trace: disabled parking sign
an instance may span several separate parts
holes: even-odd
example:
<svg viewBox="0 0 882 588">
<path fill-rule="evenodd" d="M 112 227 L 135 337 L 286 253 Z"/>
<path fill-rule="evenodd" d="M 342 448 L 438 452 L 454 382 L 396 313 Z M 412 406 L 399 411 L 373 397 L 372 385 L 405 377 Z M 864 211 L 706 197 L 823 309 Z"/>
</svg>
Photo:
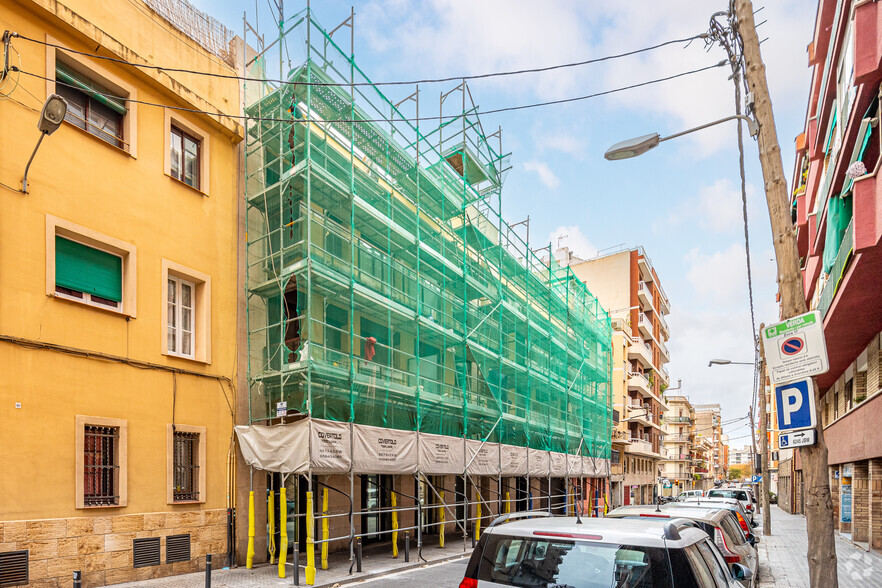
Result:
<svg viewBox="0 0 882 588">
<path fill-rule="evenodd" d="M 821 317 L 819 311 L 813 311 L 765 328 L 762 333 L 766 354 L 766 361 L 771 379 L 775 382 L 787 382 L 821 374 L 829 371 L 829 365 Z"/>
</svg>

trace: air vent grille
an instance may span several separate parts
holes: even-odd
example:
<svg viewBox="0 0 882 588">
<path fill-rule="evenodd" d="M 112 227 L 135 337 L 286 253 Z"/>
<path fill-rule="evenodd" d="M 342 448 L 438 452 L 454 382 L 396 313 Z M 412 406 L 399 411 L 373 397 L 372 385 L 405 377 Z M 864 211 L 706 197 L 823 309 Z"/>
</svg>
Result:
<svg viewBox="0 0 882 588">
<path fill-rule="evenodd" d="M 161 561 L 160 537 L 152 537 L 150 538 L 143 538 L 133 539 L 133 567 L 136 568 L 160 565 Z"/>
<path fill-rule="evenodd" d="M 16 551 L 0 553 L 0 587 L 28 585 L 29 581 L 29 550 L 22 550 Z"/>
<path fill-rule="evenodd" d="M 183 534 L 179 535 L 171 535 L 166 537 L 166 563 L 185 562 L 191 560 L 191 538 L 190 534 Z"/>
</svg>

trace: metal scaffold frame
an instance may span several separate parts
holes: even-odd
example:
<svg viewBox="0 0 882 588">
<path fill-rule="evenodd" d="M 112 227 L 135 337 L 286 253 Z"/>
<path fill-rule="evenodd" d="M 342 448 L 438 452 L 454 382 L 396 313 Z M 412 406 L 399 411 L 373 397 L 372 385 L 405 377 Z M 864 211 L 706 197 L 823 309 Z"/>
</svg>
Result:
<svg viewBox="0 0 882 588">
<path fill-rule="evenodd" d="M 463 461 L 470 463 L 478 454 L 465 451 L 467 441 L 522 448 L 527 463 L 527 450 L 579 457 L 554 474 L 554 467 L 526 476 L 602 476 L 593 461 L 593 475 L 578 459 L 609 461 L 611 435 L 611 319 L 581 281 L 551 255 L 541 259 L 502 217 L 502 188 L 510 157 L 502 149 L 502 129 L 486 135 L 466 80 L 439 94 L 437 119 L 420 120 L 421 88 L 393 103 L 354 62 L 355 13 L 329 32 L 318 24 L 308 3 L 306 8 L 273 24 L 279 37 L 270 44 L 245 20 L 245 40 L 254 39 L 255 54 L 246 55 L 246 77 L 266 79 L 269 50 L 278 51 L 280 83 L 245 81 L 245 129 L 246 266 L 249 414 L 251 425 L 277 425 L 299 421 L 349 423 L 351 445 L 359 426 L 442 436 L 463 442 Z M 349 27 L 350 51 L 345 53 L 333 35 Z M 352 461 L 342 474 L 351 474 L 366 472 Z M 303 62 L 291 68 L 291 50 Z M 311 492 L 313 469 L 305 466 Z M 467 466 L 458 475 L 473 474 Z"/>
</svg>

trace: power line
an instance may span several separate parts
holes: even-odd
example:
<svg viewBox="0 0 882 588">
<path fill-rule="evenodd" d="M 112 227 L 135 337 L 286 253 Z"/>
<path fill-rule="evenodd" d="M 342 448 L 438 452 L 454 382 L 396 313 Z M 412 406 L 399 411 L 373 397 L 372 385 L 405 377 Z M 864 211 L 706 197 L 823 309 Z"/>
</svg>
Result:
<svg viewBox="0 0 882 588">
<path fill-rule="evenodd" d="M 475 116 L 481 116 L 581 101 L 667 81 L 695 74 L 726 65 L 725 59 L 719 63 L 688 71 L 596 93 L 564 99 L 479 111 L 469 112 Z M 127 97 L 104 93 L 93 89 L 92 92 L 103 97 L 126 102 L 171 109 L 186 112 L 254 121 L 292 123 L 294 119 L 271 117 L 263 117 L 225 113 L 220 111 L 214 112 L 184 107 L 131 99 Z M 392 119 L 384 118 L 362 119 L 322 119 L 315 122 L 330 123 L 371 123 L 437 121 L 460 118 L 463 114 L 443 115 L 415 118 L 398 118 Z M 9 68 L 13 71 L 17 71 L 25 75 L 52 82 L 76 89 L 76 86 L 14 67 Z M 300 119 L 299 122 L 308 122 L 309 119 Z"/>
<path fill-rule="evenodd" d="M 621 58 L 661 48 L 672 44 L 687 43 L 700 38 L 706 38 L 707 34 L 703 33 L 684 38 L 670 40 L 654 45 L 621 53 L 575 62 L 535 68 L 494 72 L 461 76 L 456 76 L 405 81 L 369 82 L 370 81 L 349 83 L 337 82 L 293 82 L 286 80 L 271 78 L 259 78 L 229 74 L 224 74 L 179 68 L 166 67 L 132 62 L 127 60 L 72 49 L 56 44 L 32 38 L 12 32 L 12 36 L 28 41 L 76 54 L 141 68 L 168 72 L 181 73 L 247 81 L 281 84 L 293 84 L 308 86 L 382 86 L 409 85 L 476 80 L 532 73 L 539 73 L 561 69 L 577 67 Z"/>
</svg>

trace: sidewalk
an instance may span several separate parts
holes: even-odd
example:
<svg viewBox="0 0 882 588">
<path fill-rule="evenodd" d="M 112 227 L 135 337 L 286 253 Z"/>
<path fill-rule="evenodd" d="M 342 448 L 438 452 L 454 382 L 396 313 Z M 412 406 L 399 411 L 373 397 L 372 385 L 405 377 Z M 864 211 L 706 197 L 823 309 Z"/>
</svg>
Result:
<svg viewBox="0 0 882 588">
<path fill-rule="evenodd" d="M 465 551 L 461 534 L 448 533 L 444 548 L 438 547 L 438 536 L 426 537 L 428 544 L 423 546 L 422 555 L 426 561 L 420 561 L 416 547 L 415 540 L 411 540 L 410 562 L 405 563 L 403 538 L 399 538 L 399 558 L 393 559 L 391 555 L 391 543 L 368 545 L 363 548 L 362 573 L 357 573 L 353 565 L 353 574 L 349 574 L 350 563 L 348 551 L 329 554 L 329 570 L 317 569 L 315 588 L 328 588 L 400 571 L 461 558 L 471 554 L 471 543 L 467 541 Z M 278 565 L 260 564 L 249 570 L 244 567 L 213 570 L 211 582 L 213 588 L 260 588 L 268 586 L 294 586 L 293 567 L 289 556 L 286 579 L 278 578 Z M 205 584 L 205 572 L 194 573 L 114 585 L 129 588 L 203 588 Z M 306 561 L 302 553 L 299 559 L 300 571 L 300 586 L 306 586 L 304 572 Z M 316 548 L 316 566 L 320 569 L 320 550 Z"/>
<path fill-rule="evenodd" d="M 762 538 L 758 546 L 760 566 L 758 587 L 791 588 L 807 588 L 809 584 L 806 520 L 803 515 L 790 515 L 773 504 L 771 508 L 772 529 L 773 535 L 765 536 L 761 534 L 761 527 L 754 530 Z M 836 542 L 839 582 L 842 587 L 858 586 L 863 587 L 882 587 L 882 557 L 865 551 L 836 534 Z"/>
</svg>

